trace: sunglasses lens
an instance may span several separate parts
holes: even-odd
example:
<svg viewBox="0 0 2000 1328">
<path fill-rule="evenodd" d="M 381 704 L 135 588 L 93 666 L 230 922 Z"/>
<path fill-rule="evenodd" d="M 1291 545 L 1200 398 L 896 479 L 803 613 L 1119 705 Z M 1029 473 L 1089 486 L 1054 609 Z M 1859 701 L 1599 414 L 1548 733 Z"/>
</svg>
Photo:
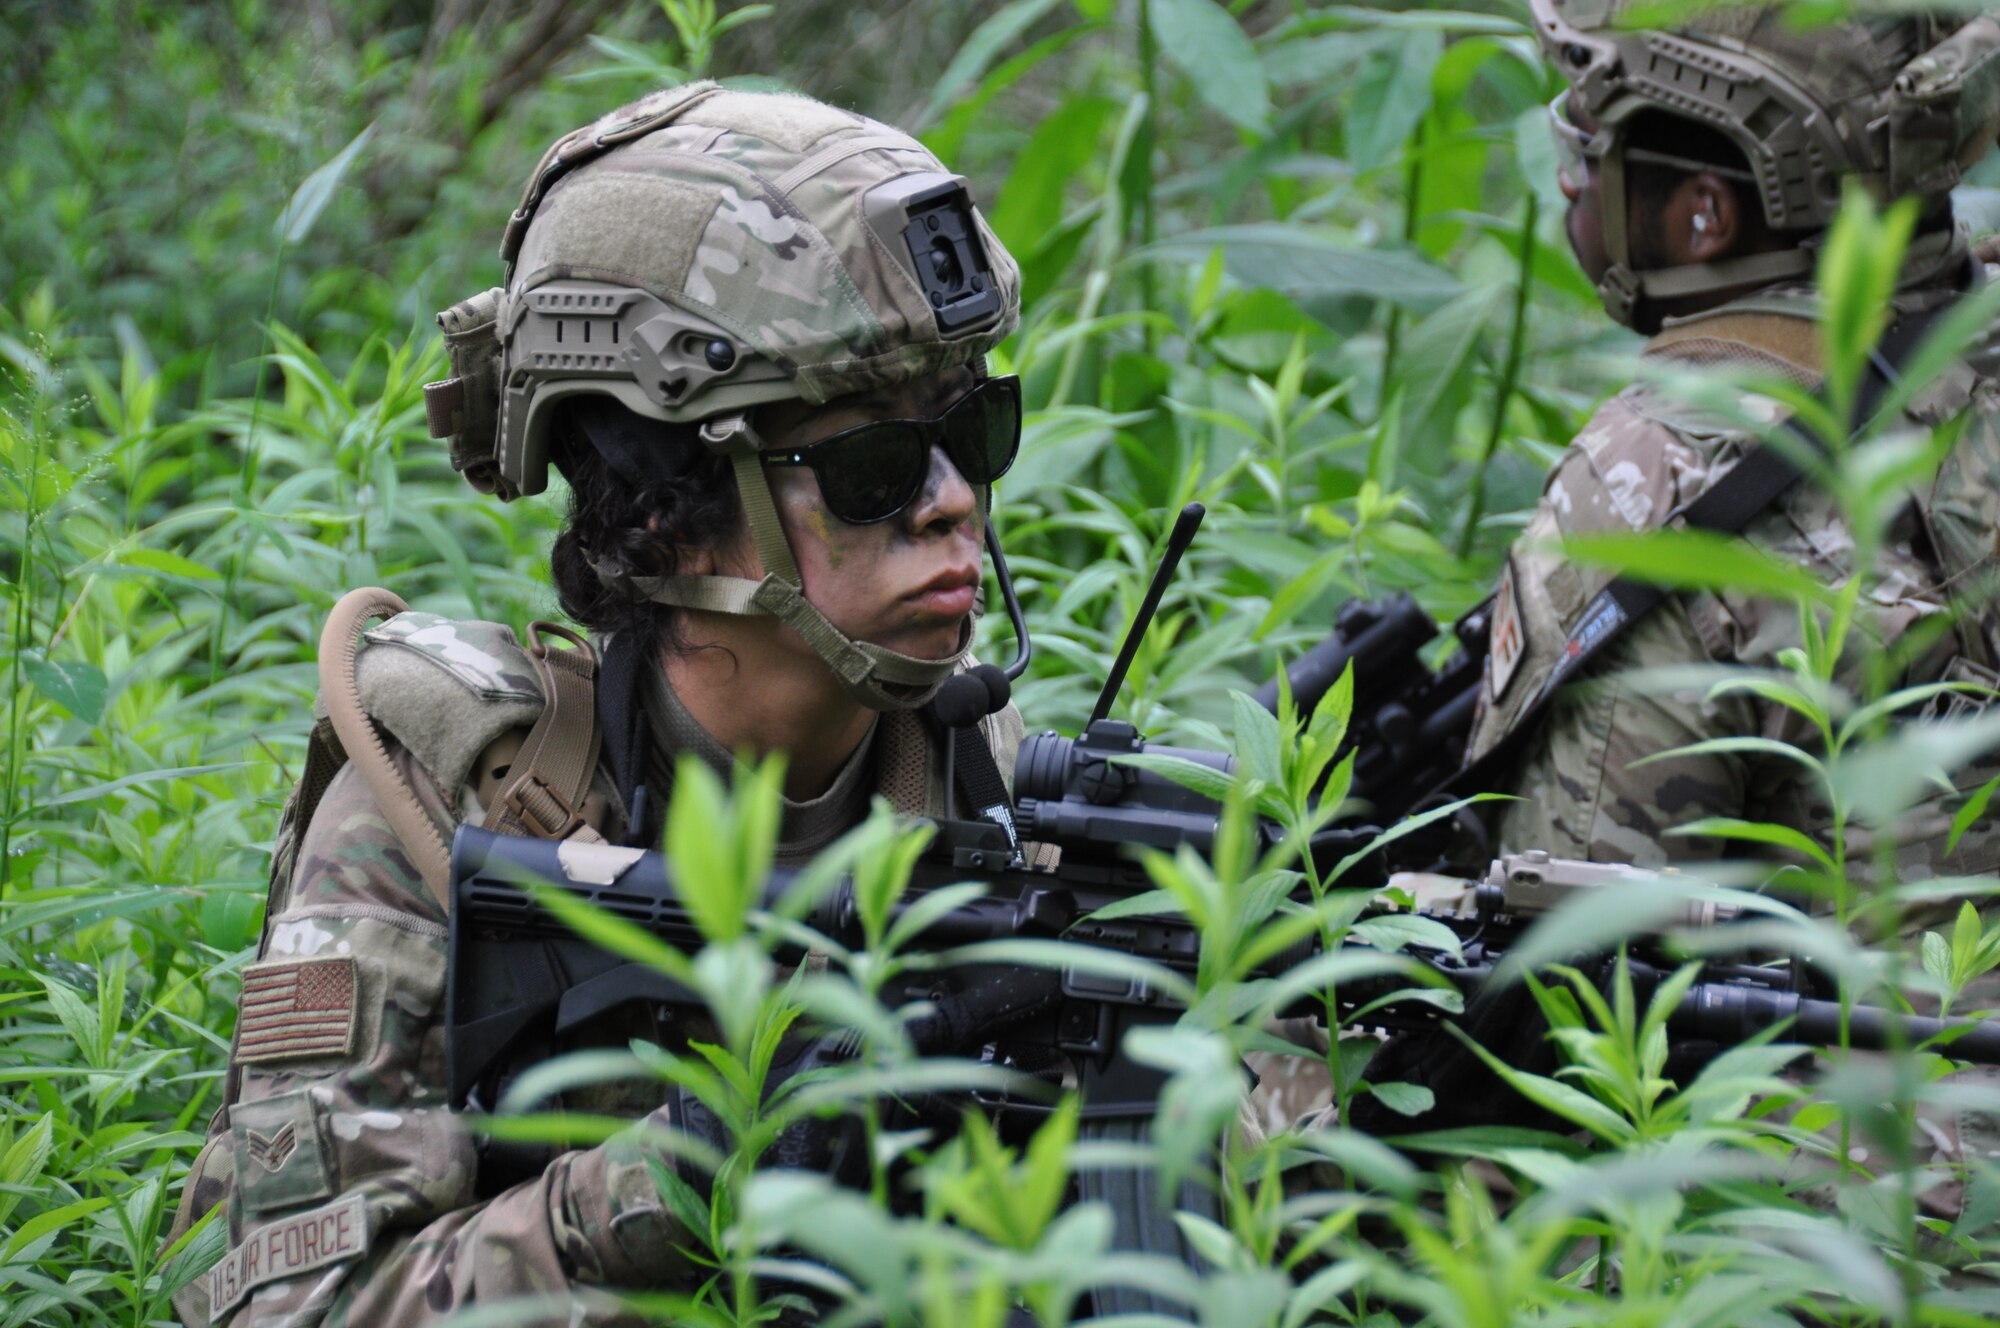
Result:
<svg viewBox="0 0 2000 1328">
<path fill-rule="evenodd" d="M 1018 380 L 1010 377 L 985 381 L 954 405 L 943 418 L 948 450 L 955 465 L 968 482 L 975 485 L 989 484 L 1005 474 L 1015 458 L 1020 439 L 1021 416 Z"/>
<path fill-rule="evenodd" d="M 861 427 L 833 441 L 814 455 L 812 466 L 829 509 L 842 520 L 854 525 L 881 521 L 901 510 L 915 495 L 925 475 L 928 449 L 917 431 L 900 422 Z"/>
</svg>

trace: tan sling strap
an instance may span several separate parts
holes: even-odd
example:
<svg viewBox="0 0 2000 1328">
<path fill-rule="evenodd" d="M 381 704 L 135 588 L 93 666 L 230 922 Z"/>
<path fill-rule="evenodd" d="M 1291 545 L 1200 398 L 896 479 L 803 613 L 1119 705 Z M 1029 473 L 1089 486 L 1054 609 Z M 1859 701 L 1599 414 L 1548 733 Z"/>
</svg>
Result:
<svg viewBox="0 0 2000 1328">
<path fill-rule="evenodd" d="M 334 606 L 321 636 L 318 666 L 322 698 L 335 734 L 441 910 L 449 914 L 450 852 L 438 827 L 423 809 L 413 788 L 393 764 L 376 726 L 364 709 L 355 679 L 355 660 L 360 629 L 371 619 L 390 617 L 408 610 L 405 602 L 391 592 L 377 588 L 359 588 L 344 595 Z"/>
<path fill-rule="evenodd" d="M 601 842 L 601 836 L 584 821 L 582 808 L 598 763 L 602 738 L 595 697 L 598 662 L 594 651 L 580 635 L 552 623 L 537 621 L 527 628 L 527 651 L 544 693 L 544 708 L 522 744 L 500 793 L 484 817 L 483 828 L 501 833 L 543 838 Z M 553 649 L 541 640 L 544 633 L 567 640 L 574 649 Z"/>
</svg>

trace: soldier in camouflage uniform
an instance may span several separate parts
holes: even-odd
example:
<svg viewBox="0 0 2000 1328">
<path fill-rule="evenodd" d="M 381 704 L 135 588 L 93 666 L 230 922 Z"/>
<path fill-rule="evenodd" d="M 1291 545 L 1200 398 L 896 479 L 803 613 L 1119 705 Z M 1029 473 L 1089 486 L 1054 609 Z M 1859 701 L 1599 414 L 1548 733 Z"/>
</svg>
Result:
<svg viewBox="0 0 2000 1328">
<path fill-rule="evenodd" d="M 612 768 L 614 709 L 583 707 L 603 721 L 563 778 L 543 738 L 544 716 L 574 713 L 576 652 L 521 645 L 507 628 L 407 612 L 322 651 L 327 716 L 279 836 L 265 938 L 246 977 L 225 1105 L 189 1178 L 175 1234 L 223 1204 L 230 1252 L 175 1302 L 187 1325 L 427 1324 L 465 1306 L 533 1292 L 574 1299 L 566 1322 L 610 1322 L 617 1316 L 582 1291 L 687 1287 L 686 1234 L 663 1206 L 641 1135 L 506 1168 L 444 1099 L 445 915 L 435 854 L 461 821 L 577 842 L 655 844 L 676 756 L 694 751 L 727 776 L 736 751 L 789 754 L 779 860 L 802 862 L 862 817 L 877 793 L 908 814 L 943 814 L 955 796 L 934 722 L 917 711 L 967 660 L 988 491 L 1019 443 L 1019 386 L 986 374 L 984 356 L 1016 323 L 1019 273 L 954 177 L 918 142 L 888 127 L 800 97 L 742 94 L 701 83 L 652 95 L 560 140 L 543 159 L 502 245 L 509 283 L 441 314 L 456 375 L 428 389 L 433 427 L 473 485 L 506 498 L 541 491 L 553 460 L 574 495 L 553 568 L 565 610 L 598 632 L 600 700 L 627 678 L 625 770 Z M 971 729 L 1009 775 L 1022 721 L 1006 706 Z M 591 1105 L 666 1120 L 658 1090 L 647 1100 Z"/>
<path fill-rule="evenodd" d="M 1918 197 L 1922 216 L 1892 304 L 1895 318 L 1932 316 L 1989 276 L 1953 219 L 1948 190 L 1992 147 L 2000 116 L 2000 23 L 1989 17 L 1886 15 L 1796 32 L 1776 7 L 1707 10 L 1671 32 L 1618 27 L 1618 0 L 1532 0 L 1536 37 L 1572 86 L 1552 105 L 1572 247 L 1614 319 L 1652 337 L 1642 356 L 1658 373 L 1620 393 L 1598 410 L 1553 470 L 1528 526 L 1509 554 L 1494 602 L 1492 637 L 1468 763 L 1501 749 L 1490 788 L 1518 796 L 1498 814 L 1495 850 L 1647 865 L 1712 860 L 1744 845 L 1669 832 L 1707 816 L 1785 823 L 1830 843 L 1832 815 L 1824 790 L 1794 762 L 1756 751 L 1715 751 L 1652 759 L 1707 739 L 1753 735 L 1811 747 L 1817 738 L 1791 710 L 1754 694 L 1665 687 L 1639 671 L 1718 665 L 1772 670 L 1801 637 L 1796 609 L 1748 591 L 1670 594 L 1574 676 L 1554 679 L 1562 659 L 1586 643 L 1588 612 L 1613 574 L 1565 559 L 1563 538 L 1662 529 L 1760 442 L 1744 418 L 1779 424 L 1786 410 L 1767 397 L 1744 398 L 1733 417 L 1691 402 L 1667 380 L 1702 368 L 1782 378 L 1811 391 L 1824 375 L 1812 265 L 1846 179 L 1858 178 L 1881 198 Z M 1830 493 L 1797 483 L 1742 528 L 1743 540 L 1836 586 L 1862 575 L 1861 611 L 1834 680 L 1854 696 L 1885 651 L 1908 651 L 1898 682 L 1995 682 L 2000 630 L 1989 587 L 2000 552 L 2000 389 L 1987 348 L 1941 374 L 1908 409 L 1909 423 L 1925 429 L 1970 414 L 1964 434 L 1936 476 L 1895 512 L 1874 565 L 1857 568 L 1848 523 Z M 1897 856 L 1904 879 L 2000 871 L 2000 824 L 1988 816 L 1947 852 L 1952 812 L 1994 771 L 1990 763 L 1966 770 L 1899 822 Z M 1253 1129 L 1328 1118 L 1324 1069 L 1310 1056 L 1265 1063 Z M 1925 1123 L 1936 1161 L 2000 1154 L 2000 1132 L 1988 1115 Z M 1449 1094 L 1464 1120 L 1484 1113 L 1462 1084 Z M 1438 1114 L 1419 1122 L 1384 1116 L 1389 1129 L 1456 1123 Z M 1869 863 L 1875 846 L 1851 831 L 1851 860 Z M 1939 1207 L 1955 1213 L 1961 1196 L 1952 1188 Z"/>
<path fill-rule="evenodd" d="M 1987 16 L 1884 15 L 1796 33 L 1776 8 L 1727 8 L 1698 16 L 1673 33 L 1617 30 L 1615 3 L 1535 0 L 1537 36 L 1572 86 L 1550 109 L 1563 154 L 1568 236 L 1614 318 L 1652 336 L 1642 357 L 1666 373 L 1713 368 L 1818 389 L 1824 378 L 1816 291 L 1807 279 L 1845 178 L 1858 178 L 1880 198 L 1919 199 L 1918 227 L 1888 312 L 1918 331 L 1991 274 L 1972 257 L 1947 192 L 1992 148 L 2000 117 L 2000 23 Z M 1641 672 L 1712 663 L 1775 671 L 1802 639 L 1797 609 L 1745 590 L 1670 594 L 1532 713 L 1564 653 L 1575 648 L 1611 573 L 1566 562 L 1559 545 L 1568 537 L 1662 529 L 1760 442 L 1743 419 L 1780 423 L 1786 410 L 1768 397 L 1745 397 L 1733 419 L 1696 405 L 1656 374 L 1603 405 L 1555 468 L 1499 584 L 1482 704 L 1467 759 L 1516 742 L 1500 844 L 1604 861 L 1679 863 L 1743 854 L 1744 845 L 1671 832 L 1707 816 L 1785 824 L 1831 847 L 1836 823 L 1825 787 L 1794 760 L 1753 750 L 1660 755 L 1712 739 L 1753 735 L 1811 749 L 1818 736 L 1792 709 L 1752 693 L 1665 688 Z M 1893 511 L 1871 566 L 1859 565 L 1847 516 L 1823 487 L 1797 482 L 1743 526 L 1741 539 L 1835 587 L 1862 577 L 1858 618 L 1834 673 L 1836 687 L 1860 697 L 1885 656 L 1899 660 L 1893 686 L 1947 680 L 1989 686 L 2000 679 L 2000 620 L 1990 596 L 2000 541 L 2000 394 L 1987 344 L 1938 375 L 1906 410 L 1907 424 L 1928 431 L 1964 417 L 1966 429 L 1940 470 Z M 1991 758 L 1975 762 L 1894 822 L 1896 872 L 1903 880 L 2000 872 L 2000 832 L 1990 818 L 1950 846 L 1952 814 L 1995 771 Z M 1918 1157 L 1948 1178 L 1923 1196 L 1929 1214 L 1949 1220 L 1976 1209 L 1969 1192 L 2000 1184 L 2000 1124 L 1989 1111 L 1924 1109 Z M 1867 873 L 1879 846 L 1857 829 L 1844 845 L 1856 871 Z M 1867 1166 L 1869 1148 L 1857 1145 L 1848 1160 Z"/>
<path fill-rule="evenodd" d="M 1675 33 L 1616 32 L 1609 4 L 1538 5 L 1537 36 L 1574 84 L 1550 110 L 1568 159 L 1563 172 L 1571 243 L 1615 318 L 1653 336 L 1642 357 L 1662 372 L 1710 367 L 1817 388 L 1823 376 L 1816 291 L 1806 280 L 1844 177 L 1858 175 L 1884 196 L 1917 196 L 1924 209 L 1891 311 L 1897 319 L 1936 313 L 1983 277 L 1951 212 L 1948 190 L 1991 147 L 2000 103 L 2000 24 L 1989 18 L 1871 20 L 1794 34 L 1776 9 L 1725 9 L 1700 16 Z M 1794 762 L 1728 751 L 1637 762 L 1710 737 L 1754 734 L 1811 745 L 1802 723 L 1781 706 L 1740 693 L 1719 699 L 1616 680 L 1639 669 L 1711 662 L 1771 669 L 1800 636 L 1795 609 L 1745 591 L 1671 596 L 1626 632 L 1534 724 L 1506 790 L 1522 795 L 1501 817 L 1501 843 L 1575 857 L 1648 864 L 1717 858 L 1723 841 L 1667 833 L 1707 815 L 1779 822 L 1828 838 L 1831 811 Z M 1510 553 L 1496 599 L 1483 702 L 1467 758 L 1475 761 L 1520 728 L 1611 573 L 1566 562 L 1559 547 L 1565 537 L 1662 529 L 1759 442 L 1741 419 L 1782 420 L 1784 409 L 1766 398 L 1744 400 L 1735 419 L 1691 403 L 1670 385 L 1650 380 L 1627 389 L 1598 410 L 1552 473 L 1529 526 Z M 1971 428 L 1933 482 L 1895 513 L 1875 567 L 1855 568 L 1846 521 L 1830 493 L 1798 483 L 1742 529 L 1748 543 L 1837 587 L 1858 572 L 1866 581 L 1861 619 L 1835 680 L 1858 695 L 1869 663 L 1923 625 L 1904 680 L 1992 680 L 1999 621 L 1983 597 L 2000 522 L 1994 381 L 1965 363 L 1940 376 L 1908 410 L 1910 423 L 1929 429 L 1973 410 Z M 1941 795 L 1905 826 L 1907 874 L 1980 873 L 2000 869 L 2000 835 L 1972 835 L 1947 858 L 1943 834 L 1956 799 Z M 1934 630 L 1957 596 L 1964 611 L 1947 630 Z M 1803 163 L 1807 141 L 1828 164 L 1817 172 Z"/>
</svg>

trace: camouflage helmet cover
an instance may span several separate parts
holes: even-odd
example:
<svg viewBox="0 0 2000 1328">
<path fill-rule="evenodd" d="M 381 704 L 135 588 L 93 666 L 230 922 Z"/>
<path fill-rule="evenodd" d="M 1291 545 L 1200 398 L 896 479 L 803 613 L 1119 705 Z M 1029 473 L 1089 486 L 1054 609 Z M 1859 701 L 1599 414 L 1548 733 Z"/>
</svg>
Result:
<svg viewBox="0 0 2000 1328">
<path fill-rule="evenodd" d="M 545 488 L 550 406 L 574 392 L 601 392 L 650 418 L 688 422 L 787 397 L 817 403 L 974 363 L 1008 334 L 1018 319 L 1020 274 L 955 177 L 918 141 L 883 124 L 802 97 L 739 92 L 700 82 L 651 94 L 559 140 L 543 157 L 502 240 L 509 283 L 441 314 L 457 375 L 431 393 L 432 433 L 452 438 L 453 462 L 476 487 L 510 498 Z M 941 266 L 962 298 L 941 298 L 933 266 Z"/>
<path fill-rule="evenodd" d="M 1777 280 L 1787 255 L 1763 255 L 1771 272 L 1679 270 L 1677 279 L 1648 281 L 1630 271 L 1621 150 L 1626 126 L 1641 112 L 1659 110 L 1718 129 L 1742 150 L 1772 230 L 1799 232 L 1823 230 L 1837 210 L 1843 176 L 1856 175 L 1882 199 L 1911 195 L 1941 201 L 1967 168 L 1993 146 L 2000 115 L 2000 21 L 1914 13 L 1866 15 L 1824 28 L 1794 29 L 1781 6 L 1730 6 L 1698 12 L 1668 30 L 1633 27 L 1634 0 L 1530 0 L 1536 37 L 1572 87 L 1574 104 L 1599 125 L 1607 238 L 1615 271 L 1607 275 L 1606 305 L 1636 302 L 1640 295 L 1670 296 L 1741 283 L 1745 275 Z M 1807 258 L 1792 260 L 1802 273 L 1811 269 Z"/>
</svg>

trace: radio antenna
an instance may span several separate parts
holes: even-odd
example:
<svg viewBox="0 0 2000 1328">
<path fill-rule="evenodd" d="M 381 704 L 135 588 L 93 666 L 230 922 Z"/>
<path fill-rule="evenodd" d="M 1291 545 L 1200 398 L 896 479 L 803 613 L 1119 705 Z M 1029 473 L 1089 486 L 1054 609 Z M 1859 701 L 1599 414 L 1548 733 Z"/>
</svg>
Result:
<svg viewBox="0 0 2000 1328">
<path fill-rule="evenodd" d="M 1199 502 L 1191 502 L 1182 509 L 1168 538 L 1166 550 L 1132 624 L 1124 638 L 1115 661 L 1094 706 L 1089 723 L 1094 724 L 1106 718 L 1112 701 L 1120 690 L 1138 648 L 1157 610 L 1165 589 L 1177 568 L 1183 554 L 1192 542 L 1205 514 L 1205 508 Z"/>
</svg>

